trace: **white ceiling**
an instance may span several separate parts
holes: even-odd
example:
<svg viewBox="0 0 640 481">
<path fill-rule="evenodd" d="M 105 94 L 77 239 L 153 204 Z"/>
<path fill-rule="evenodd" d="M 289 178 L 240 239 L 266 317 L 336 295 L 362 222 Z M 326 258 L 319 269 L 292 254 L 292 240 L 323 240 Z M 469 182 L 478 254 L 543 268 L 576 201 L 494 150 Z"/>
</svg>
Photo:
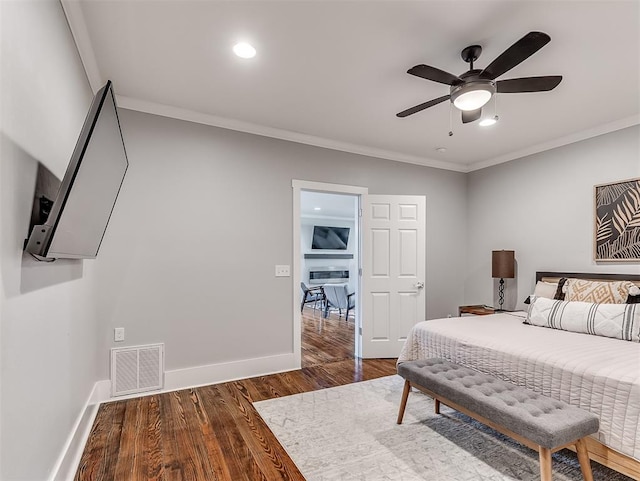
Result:
<svg viewBox="0 0 640 481">
<path fill-rule="evenodd" d="M 352 152 L 465 172 L 640 123 L 640 1 L 627 1 L 327 1 L 137 1 L 63 0 L 64 8 L 94 91 L 111 78 L 119 97 L 119 106 L 208 124 Z M 459 111 L 453 112 L 453 137 L 448 137 L 450 108 L 447 102 L 400 120 L 396 112 L 448 93 L 448 87 L 406 74 L 408 68 L 423 62 L 458 75 L 468 69 L 460 57 L 462 47 L 479 43 L 484 49 L 475 66 L 481 69 L 522 36 L 532 30 L 547 32 L 552 42 L 500 78 L 562 74 L 563 82 L 550 93 L 498 94 L 499 124 L 485 129 L 474 123 L 461 125 Z M 230 48 L 240 40 L 252 42 L 259 54 L 252 60 L 237 59 Z M 434 151 L 445 146 L 446 153 Z"/>
<path fill-rule="evenodd" d="M 300 196 L 300 215 L 304 218 L 325 218 L 349 220 L 355 220 L 357 204 L 357 196 L 353 195 L 332 194 L 308 191 L 301 191 Z"/>
</svg>

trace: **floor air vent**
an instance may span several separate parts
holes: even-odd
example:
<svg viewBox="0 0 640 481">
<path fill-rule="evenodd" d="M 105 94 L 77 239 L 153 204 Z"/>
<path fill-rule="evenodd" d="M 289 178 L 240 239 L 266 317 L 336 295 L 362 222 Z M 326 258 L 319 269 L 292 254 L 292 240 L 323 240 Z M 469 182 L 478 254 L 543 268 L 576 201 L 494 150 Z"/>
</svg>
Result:
<svg viewBox="0 0 640 481">
<path fill-rule="evenodd" d="M 164 382 L 164 344 L 158 344 L 111 349 L 111 396 L 118 396 L 154 390 L 162 389 Z"/>
</svg>

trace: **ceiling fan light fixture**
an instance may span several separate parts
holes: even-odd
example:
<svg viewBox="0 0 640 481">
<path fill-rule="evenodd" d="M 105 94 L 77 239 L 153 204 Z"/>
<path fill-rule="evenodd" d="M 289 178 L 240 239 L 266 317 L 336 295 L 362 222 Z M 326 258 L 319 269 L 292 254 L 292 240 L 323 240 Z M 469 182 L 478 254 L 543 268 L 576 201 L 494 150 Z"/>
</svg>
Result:
<svg viewBox="0 0 640 481">
<path fill-rule="evenodd" d="M 498 118 L 499 117 L 496 116 L 492 117 L 486 118 L 480 121 L 479 124 L 480 126 L 485 127 L 495 125 L 497 122 Z"/>
<path fill-rule="evenodd" d="M 458 86 L 452 87 L 451 100 L 456 108 L 463 111 L 471 111 L 476 110 L 484 106 L 491 98 L 495 92 L 495 85 L 489 81 L 483 81 L 479 82 L 469 82 Z"/>
</svg>

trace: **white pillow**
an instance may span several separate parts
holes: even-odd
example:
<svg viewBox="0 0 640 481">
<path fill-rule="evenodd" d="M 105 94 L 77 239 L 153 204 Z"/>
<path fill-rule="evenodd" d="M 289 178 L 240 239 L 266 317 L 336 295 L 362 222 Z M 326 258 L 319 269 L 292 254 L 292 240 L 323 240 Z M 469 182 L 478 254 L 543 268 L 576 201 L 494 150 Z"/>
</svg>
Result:
<svg viewBox="0 0 640 481">
<path fill-rule="evenodd" d="M 554 298 L 558 287 L 558 283 L 552 283 L 544 281 L 538 281 L 535 288 L 533 295 L 537 297 L 542 297 L 552 299 Z"/>
<path fill-rule="evenodd" d="M 620 339 L 635 342 L 640 342 L 640 304 L 603 304 L 574 301 L 562 301 L 532 296 L 525 323 L 533 325 Z"/>
</svg>

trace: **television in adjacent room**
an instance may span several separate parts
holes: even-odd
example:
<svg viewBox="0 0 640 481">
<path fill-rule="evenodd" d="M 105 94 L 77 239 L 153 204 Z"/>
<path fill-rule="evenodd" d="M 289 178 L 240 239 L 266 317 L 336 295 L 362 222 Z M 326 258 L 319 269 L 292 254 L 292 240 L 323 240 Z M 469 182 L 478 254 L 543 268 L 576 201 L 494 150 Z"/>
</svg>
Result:
<svg viewBox="0 0 640 481">
<path fill-rule="evenodd" d="M 40 223 L 32 226 L 25 250 L 40 260 L 63 258 L 79 259 L 96 257 L 101 244 L 128 166 L 128 161 L 119 121 L 112 83 L 108 81 L 95 95 L 64 176 L 54 200 L 36 198 L 40 206 Z"/>
<path fill-rule="evenodd" d="M 343 250 L 347 250 L 350 228 L 346 227 L 318 226 L 314 226 L 312 240 L 312 249 Z"/>
</svg>

